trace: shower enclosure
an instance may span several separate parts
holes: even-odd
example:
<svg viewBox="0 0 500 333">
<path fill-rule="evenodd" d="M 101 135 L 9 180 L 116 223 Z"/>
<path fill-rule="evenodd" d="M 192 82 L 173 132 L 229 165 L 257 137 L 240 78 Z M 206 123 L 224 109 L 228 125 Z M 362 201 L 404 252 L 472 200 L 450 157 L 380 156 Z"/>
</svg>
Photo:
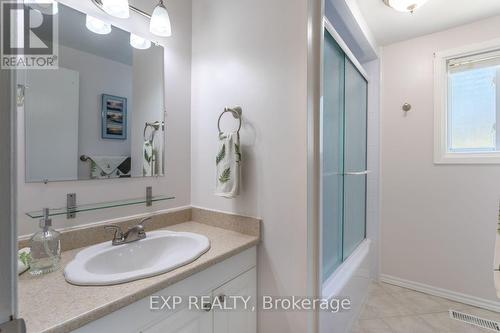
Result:
<svg viewBox="0 0 500 333">
<path fill-rule="evenodd" d="M 355 306 L 360 307 L 363 298 L 364 286 L 368 286 L 369 274 L 360 273 L 360 267 L 367 273 L 369 245 L 366 235 L 367 144 L 367 100 L 368 82 L 362 68 L 329 22 L 325 19 L 323 47 L 323 100 L 320 122 L 321 186 L 320 191 L 321 233 L 321 271 L 322 293 L 324 297 L 350 297 Z M 339 314 L 323 318 L 323 327 L 335 327 L 335 332 L 348 331 L 349 321 L 348 315 Z M 364 275 L 363 286 L 359 286 L 360 281 L 359 276 Z"/>
<path fill-rule="evenodd" d="M 366 237 L 366 195 L 367 161 L 366 157 L 367 139 L 367 80 L 350 59 L 335 40 L 328 30 L 325 30 L 324 43 L 324 62 L 323 109 L 321 122 L 322 132 L 322 218 L 323 230 L 322 235 L 323 251 L 323 280 L 327 279 L 353 252 Z"/>
</svg>

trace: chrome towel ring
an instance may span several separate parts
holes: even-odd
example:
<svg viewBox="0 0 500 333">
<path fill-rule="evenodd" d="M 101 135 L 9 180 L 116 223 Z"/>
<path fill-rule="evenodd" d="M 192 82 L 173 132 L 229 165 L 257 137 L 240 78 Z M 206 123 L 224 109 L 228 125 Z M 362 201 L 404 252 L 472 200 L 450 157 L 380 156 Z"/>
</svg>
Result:
<svg viewBox="0 0 500 333">
<path fill-rule="evenodd" d="M 222 118 L 223 115 L 228 112 L 232 114 L 234 118 L 239 120 L 239 125 L 237 131 L 238 135 L 239 134 L 242 124 L 242 108 L 238 106 L 233 108 L 228 108 L 226 107 L 222 113 L 220 115 L 217 123 L 219 134 L 221 134 L 223 133 L 220 127 L 220 122 Z"/>
<path fill-rule="evenodd" d="M 146 122 L 145 125 L 143 134 L 144 140 L 144 141 L 151 141 L 156 131 L 160 130 L 160 126 L 163 126 L 163 123 L 158 121 L 154 121 L 156 122 L 150 123 Z M 149 126 L 150 127 L 151 127 L 153 132 L 152 132 L 149 140 L 146 137 L 146 132 Z"/>
</svg>

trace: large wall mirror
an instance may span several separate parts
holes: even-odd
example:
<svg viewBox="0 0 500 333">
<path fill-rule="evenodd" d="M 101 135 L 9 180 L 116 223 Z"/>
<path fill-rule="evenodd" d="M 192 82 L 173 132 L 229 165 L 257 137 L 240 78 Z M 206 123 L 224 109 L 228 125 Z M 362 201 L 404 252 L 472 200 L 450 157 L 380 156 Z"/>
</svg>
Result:
<svg viewBox="0 0 500 333">
<path fill-rule="evenodd" d="M 19 72 L 20 90 L 24 90 L 24 104 L 26 175 L 26 182 L 41 182 L 159 176 L 164 175 L 165 138 L 164 73 L 164 48 L 114 26 L 107 25 L 69 7 L 59 4 L 58 18 L 59 30 L 59 70 L 25 70 Z"/>
</svg>

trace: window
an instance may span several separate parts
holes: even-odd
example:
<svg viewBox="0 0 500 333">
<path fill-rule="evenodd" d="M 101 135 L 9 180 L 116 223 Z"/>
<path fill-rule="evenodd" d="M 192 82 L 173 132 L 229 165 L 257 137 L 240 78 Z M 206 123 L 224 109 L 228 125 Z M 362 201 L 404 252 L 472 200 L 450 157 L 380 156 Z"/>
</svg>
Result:
<svg viewBox="0 0 500 333">
<path fill-rule="evenodd" d="M 435 163 L 500 163 L 500 42 L 499 40 L 469 47 L 458 50 L 449 51 L 436 54 L 435 63 L 435 142 L 434 157 Z"/>
</svg>

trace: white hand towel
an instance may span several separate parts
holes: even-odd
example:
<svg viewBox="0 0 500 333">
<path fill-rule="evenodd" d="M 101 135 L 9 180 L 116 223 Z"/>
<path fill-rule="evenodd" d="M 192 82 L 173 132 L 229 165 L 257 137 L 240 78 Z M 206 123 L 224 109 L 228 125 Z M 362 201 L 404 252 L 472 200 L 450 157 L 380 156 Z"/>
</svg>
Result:
<svg viewBox="0 0 500 333">
<path fill-rule="evenodd" d="M 227 198 L 235 198 L 239 193 L 240 171 L 241 156 L 239 135 L 236 131 L 229 133 L 223 133 L 219 135 L 218 145 L 218 149 L 216 157 L 216 184 L 215 195 Z"/>
<path fill-rule="evenodd" d="M 154 155 L 153 146 L 151 141 L 145 141 L 143 147 L 143 176 L 150 177 L 148 176 L 153 176 L 153 171 Z"/>
<path fill-rule="evenodd" d="M 18 251 L 18 264 L 17 271 L 18 275 L 20 275 L 29 269 L 29 260 L 31 251 L 30 248 L 26 247 Z"/>
</svg>

